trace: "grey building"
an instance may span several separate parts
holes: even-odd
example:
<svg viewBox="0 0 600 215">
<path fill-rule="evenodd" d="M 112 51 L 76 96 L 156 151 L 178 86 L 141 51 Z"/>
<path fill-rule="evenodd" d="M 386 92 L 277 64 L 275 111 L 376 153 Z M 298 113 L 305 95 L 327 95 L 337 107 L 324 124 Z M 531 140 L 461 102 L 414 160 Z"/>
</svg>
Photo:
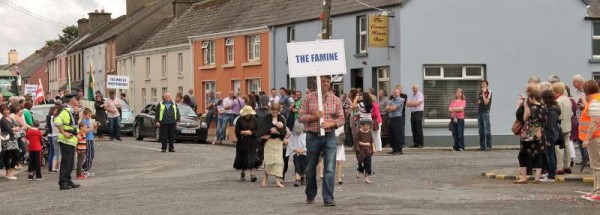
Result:
<svg viewBox="0 0 600 215">
<path fill-rule="evenodd" d="M 384 10 L 378 10 L 364 5 L 352 0 L 339 0 L 332 3 L 332 39 L 344 39 L 345 43 L 347 66 L 348 70 L 346 75 L 335 80 L 333 86 L 337 92 L 347 92 L 352 88 L 369 88 L 382 89 L 389 93 L 392 79 L 399 79 L 400 69 L 399 59 L 400 55 L 399 30 L 400 22 L 399 17 L 401 0 L 377 0 L 367 1 L 369 5 Z M 303 91 L 310 86 L 314 86 L 315 79 L 310 80 L 306 78 L 296 78 L 290 79 L 288 75 L 287 52 L 287 42 L 314 41 L 321 30 L 322 21 L 318 19 L 322 5 L 322 1 L 308 1 L 302 4 L 287 4 L 286 8 L 281 10 L 277 20 L 272 26 L 271 35 L 271 88 L 287 87 Z M 379 48 L 368 48 L 368 14 L 381 14 L 385 11 L 389 16 L 389 47 Z"/>
<path fill-rule="evenodd" d="M 478 146 L 476 115 L 477 111 L 475 103 L 481 79 L 488 79 L 493 96 L 491 114 L 492 133 L 494 137 L 493 144 L 518 144 L 516 137 L 512 135 L 510 128 L 515 118 L 515 105 L 519 94 L 524 94 L 527 78 L 535 74 L 545 81 L 551 74 L 556 74 L 569 86 L 573 75 L 582 74 L 589 78 L 598 67 L 593 61 L 592 46 L 592 22 L 586 19 L 587 1 L 575 0 L 554 1 L 540 0 L 511 1 L 479 0 L 443 1 L 435 0 L 418 0 L 405 3 L 399 15 L 401 29 L 400 38 L 400 76 L 393 76 L 392 84 L 401 84 L 407 88 L 414 83 L 419 84 L 425 95 L 425 145 L 451 145 L 450 134 L 446 126 L 449 121 L 448 106 L 457 88 L 463 88 L 467 101 L 465 137 L 467 146 Z M 406 130 L 411 131 L 408 123 Z"/>
</svg>

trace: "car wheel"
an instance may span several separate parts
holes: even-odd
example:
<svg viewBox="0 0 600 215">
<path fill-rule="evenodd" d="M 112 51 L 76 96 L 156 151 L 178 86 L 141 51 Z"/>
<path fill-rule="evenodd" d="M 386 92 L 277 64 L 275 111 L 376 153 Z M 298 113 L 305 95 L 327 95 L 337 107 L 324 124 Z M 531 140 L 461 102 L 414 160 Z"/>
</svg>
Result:
<svg viewBox="0 0 600 215">
<path fill-rule="evenodd" d="M 136 125 L 134 129 L 134 137 L 137 138 L 135 139 L 140 141 L 143 140 L 143 135 L 142 137 L 139 125 Z"/>
<path fill-rule="evenodd" d="M 158 142 L 162 141 L 160 139 L 160 130 L 161 129 L 157 128 L 155 130 L 155 140 Z"/>
<path fill-rule="evenodd" d="M 200 138 L 196 140 L 197 143 L 202 144 L 207 144 L 206 139 L 200 139 Z"/>
</svg>

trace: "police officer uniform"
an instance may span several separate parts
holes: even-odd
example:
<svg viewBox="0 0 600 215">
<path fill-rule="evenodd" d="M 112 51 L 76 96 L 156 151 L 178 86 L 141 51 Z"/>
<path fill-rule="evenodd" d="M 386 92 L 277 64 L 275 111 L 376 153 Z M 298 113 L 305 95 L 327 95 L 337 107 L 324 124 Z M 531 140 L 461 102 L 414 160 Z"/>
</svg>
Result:
<svg viewBox="0 0 600 215">
<path fill-rule="evenodd" d="M 180 120 L 180 114 L 176 103 L 172 101 L 162 101 L 157 107 L 155 118 L 155 122 L 159 122 L 160 124 L 159 131 L 160 139 L 162 146 L 161 148 L 162 152 L 166 152 L 167 146 L 168 141 L 168 146 L 169 152 L 175 152 L 173 144 L 176 130 L 176 125 Z"/>
<path fill-rule="evenodd" d="M 74 107 L 67 105 L 59 114 L 58 116 L 54 118 L 54 123 L 58 126 L 62 126 L 64 132 L 60 133 L 58 136 L 58 142 L 60 146 L 62 157 L 60 166 L 59 181 L 60 190 L 67 190 L 73 188 L 78 188 L 80 185 L 74 183 L 71 176 L 74 166 L 75 148 L 78 142 L 77 137 L 77 132 L 78 128 L 77 123 L 78 119 L 77 118 L 78 114 L 75 112 Z M 64 96 L 68 100 L 77 96 L 77 94 L 72 94 Z M 67 138 L 66 133 L 72 134 L 71 138 Z"/>
</svg>

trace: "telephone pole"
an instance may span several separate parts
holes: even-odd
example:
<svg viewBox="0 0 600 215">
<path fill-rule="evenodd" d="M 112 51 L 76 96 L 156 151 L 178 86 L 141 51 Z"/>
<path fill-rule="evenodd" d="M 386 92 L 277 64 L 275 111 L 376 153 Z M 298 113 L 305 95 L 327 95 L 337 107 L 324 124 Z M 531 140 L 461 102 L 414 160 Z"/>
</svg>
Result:
<svg viewBox="0 0 600 215">
<path fill-rule="evenodd" d="M 321 14 L 322 22 L 322 26 L 321 39 L 325 40 L 331 38 L 331 4 L 332 0 L 323 0 L 323 10 Z"/>
</svg>

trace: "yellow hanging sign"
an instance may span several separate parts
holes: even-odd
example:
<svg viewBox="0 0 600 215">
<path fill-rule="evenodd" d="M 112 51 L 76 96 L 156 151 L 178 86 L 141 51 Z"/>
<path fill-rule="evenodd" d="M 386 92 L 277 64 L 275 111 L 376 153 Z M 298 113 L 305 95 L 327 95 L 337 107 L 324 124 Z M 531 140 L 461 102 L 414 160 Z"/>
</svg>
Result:
<svg viewBox="0 0 600 215">
<path fill-rule="evenodd" d="M 389 17 L 381 15 L 369 15 L 369 47 L 388 47 L 389 45 L 388 41 L 389 35 Z"/>
</svg>

